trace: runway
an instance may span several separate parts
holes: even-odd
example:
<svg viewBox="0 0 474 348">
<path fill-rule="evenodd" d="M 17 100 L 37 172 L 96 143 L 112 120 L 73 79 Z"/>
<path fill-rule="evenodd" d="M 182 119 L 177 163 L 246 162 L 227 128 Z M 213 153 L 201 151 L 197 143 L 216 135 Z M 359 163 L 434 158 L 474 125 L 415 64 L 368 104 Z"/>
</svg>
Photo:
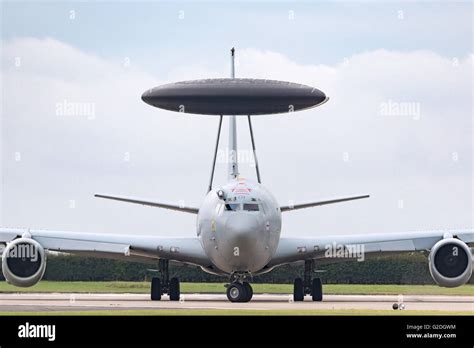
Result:
<svg viewBox="0 0 474 348">
<path fill-rule="evenodd" d="M 0 312 L 38 312 L 73 311 L 106 310 L 223 310 L 227 311 L 238 310 L 276 310 L 280 311 L 289 310 L 305 311 L 311 310 L 392 310 L 392 304 L 403 302 L 406 311 L 428 310 L 466 312 L 474 316 L 474 296 L 443 296 L 407 295 L 402 297 L 390 295 L 325 295 L 323 302 L 314 302 L 307 296 L 304 302 L 294 302 L 289 294 L 258 294 L 254 295 L 252 301 L 247 303 L 230 303 L 225 294 L 182 294 L 180 301 L 169 301 L 168 296 L 164 295 L 162 301 L 149 301 L 149 294 L 95 294 L 73 293 L 2 293 L 0 297 Z"/>
</svg>

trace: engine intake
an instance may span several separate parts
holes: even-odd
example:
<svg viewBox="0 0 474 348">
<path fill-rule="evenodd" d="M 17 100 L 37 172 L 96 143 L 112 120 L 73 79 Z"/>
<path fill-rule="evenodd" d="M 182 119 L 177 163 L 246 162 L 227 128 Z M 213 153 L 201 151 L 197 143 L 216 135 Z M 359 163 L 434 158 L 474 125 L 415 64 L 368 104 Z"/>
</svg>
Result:
<svg viewBox="0 0 474 348">
<path fill-rule="evenodd" d="M 444 287 L 455 287 L 463 285 L 469 281 L 472 273 L 472 257 L 470 249 L 463 241 L 455 238 L 446 238 L 437 242 L 430 251 L 429 260 L 429 269 L 432 277 L 437 284 Z"/>
<path fill-rule="evenodd" d="M 29 287 L 38 283 L 42 278 L 44 274 L 46 266 L 46 257 L 44 249 L 37 241 L 29 238 L 19 238 L 8 244 L 2 255 L 2 271 L 4 276 L 8 283 L 18 287 Z"/>
</svg>

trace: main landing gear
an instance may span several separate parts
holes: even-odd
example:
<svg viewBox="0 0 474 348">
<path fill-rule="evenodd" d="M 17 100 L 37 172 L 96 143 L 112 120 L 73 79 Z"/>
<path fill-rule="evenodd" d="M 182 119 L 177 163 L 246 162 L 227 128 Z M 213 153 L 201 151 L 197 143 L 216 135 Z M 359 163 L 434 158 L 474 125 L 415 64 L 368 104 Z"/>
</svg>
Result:
<svg viewBox="0 0 474 348">
<path fill-rule="evenodd" d="M 234 302 L 249 302 L 253 295 L 253 290 L 250 284 L 246 279 L 249 278 L 244 274 L 234 274 L 231 278 L 230 284 L 227 285 L 227 297 L 229 301 Z"/>
<path fill-rule="evenodd" d="M 305 260 L 304 279 L 300 278 L 296 278 L 294 281 L 294 289 L 293 298 L 295 302 L 304 301 L 304 295 L 311 295 L 313 301 L 322 301 L 323 294 L 322 289 L 322 283 L 320 278 L 311 279 L 313 278 L 311 276 L 313 271 L 313 260 Z"/>
<path fill-rule="evenodd" d="M 178 278 L 174 277 L 169 280 L 169 260 L 161 259 L 159 261 L 159 267 L 160 277 L 153 277 L 151 283 L 151 300 L 155 301 L 160 300 L 163 294 L 168 294 L 171 301 L 178 301 L 180 298 L 180 283 Z"/>
</svg>

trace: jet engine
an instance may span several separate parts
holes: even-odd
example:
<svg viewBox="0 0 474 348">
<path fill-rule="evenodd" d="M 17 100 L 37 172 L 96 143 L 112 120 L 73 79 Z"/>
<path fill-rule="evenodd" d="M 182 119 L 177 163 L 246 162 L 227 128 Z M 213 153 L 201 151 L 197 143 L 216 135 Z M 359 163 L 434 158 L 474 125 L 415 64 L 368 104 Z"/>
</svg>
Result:
<svg viewBox="0 0 474 348">
<path fill-rule="evenodd" d="M 446 287 L 455 287 L 460 286 L 468 282 L 472 273 L 472 264 L 473 262 L 470 248 L 462 241 L 458 239 L 450 237 L 441 240 L 436 243 L 431 250 L 429 256 L 429 269 L 432 277 L 439 286 Z"/>
<path fill-rule="evenodd" d="M 29 287 L 34 285 L 40 281 L 44 274 L 46 266 L 46 257 L 44 249 L 38 242 L 30 238 L 19 238 L 9 243 L 4 250 L 2 256 L 2 272 L 7 282 L 18 287 Z"/>
</svg>

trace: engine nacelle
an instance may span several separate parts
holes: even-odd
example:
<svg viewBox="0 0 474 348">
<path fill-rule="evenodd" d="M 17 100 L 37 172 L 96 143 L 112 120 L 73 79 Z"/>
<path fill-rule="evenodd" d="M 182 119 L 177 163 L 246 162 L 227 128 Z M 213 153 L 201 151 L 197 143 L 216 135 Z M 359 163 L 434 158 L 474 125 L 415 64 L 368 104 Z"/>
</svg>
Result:
<svg viewBox="0 0 474 348">
<path fill-rule="evenodd" d="M 432 277 L 437 284 L 443 287 L 455 287 L 463 285 L 469 281 L 472 273 L 472 255 L 469 247 L 461 240 L 453 238 L 446 238 L 437 242 L 430 251 L 429 258 L 429 269 Z"/>
<path fill-rule="evenodd" d="M 38 283 L 43 277 L 46 267 L 46 257 L 44 249 L 38 242 L 30 238 L 20 238 L 13 241 L 7 245 L 2 254 L 2 272 L 7 282 L 18 287 L 29 287 Z"/>
</svg>

